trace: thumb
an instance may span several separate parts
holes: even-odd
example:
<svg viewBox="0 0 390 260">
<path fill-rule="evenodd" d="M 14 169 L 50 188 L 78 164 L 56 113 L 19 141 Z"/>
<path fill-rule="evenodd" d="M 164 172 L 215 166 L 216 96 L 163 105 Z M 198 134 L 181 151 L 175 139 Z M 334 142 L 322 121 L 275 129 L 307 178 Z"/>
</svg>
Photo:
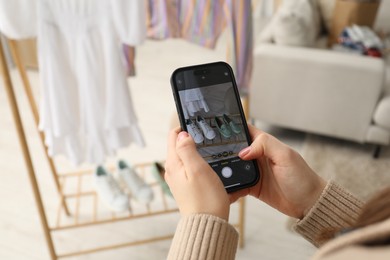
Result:
<svg viewBox="0 0 390 260">
<path fill-rule="evenodd" d="M 176 145 L 176 150 L 177 154 L 185 167 L 185 168 L 190 169 L 191 169 L 196 172 L 196 169 L 199 169 L 206 161 L 201 157 L 196 148 L 195 142 L 194 142 L 192 137 L 187 133 L 187 132 L 183 131 L 178 134 Z"/>
</svg>

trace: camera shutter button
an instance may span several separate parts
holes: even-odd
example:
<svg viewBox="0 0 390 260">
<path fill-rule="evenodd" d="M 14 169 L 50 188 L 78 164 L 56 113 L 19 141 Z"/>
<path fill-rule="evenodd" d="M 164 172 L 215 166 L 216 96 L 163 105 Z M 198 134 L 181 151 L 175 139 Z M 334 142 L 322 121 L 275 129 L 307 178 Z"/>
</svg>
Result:
<svg viewBox="0 0 390 260">
<path fill-rule="evenodd" d="M 228 178 L 230 178 L 232 175 L 232 170 L 231 168 L 226 166 L 227 167 L 222 168 L 222 171 L 221 172 L 223 177 Z"/>
</svg>

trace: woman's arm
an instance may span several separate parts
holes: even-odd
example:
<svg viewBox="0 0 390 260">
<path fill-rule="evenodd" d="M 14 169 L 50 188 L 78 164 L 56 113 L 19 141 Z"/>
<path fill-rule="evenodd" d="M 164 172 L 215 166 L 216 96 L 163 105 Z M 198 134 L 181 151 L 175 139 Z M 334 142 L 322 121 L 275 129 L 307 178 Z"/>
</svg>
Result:
<svg viewBox="0 0 390 260">
<path fill-rule="evenodd" d="M 183 216 L 178 224 L 167 259 L 172 260 L 195 259 L 231 260 L 235 258 L 236 251 L 238 243 L 238 233 L 234 227 L 225 220 L 212 215 L 200 214 L 195 214 L 193 215 Z"/>
<path fill-rule="evenodd" d="M 253 141 L 252 145 L 240 152 L 239 156 L 244 160 L 257 160 L 261 171 L 261 181 L 255 186 L 228 195 L 225 190 L 221 181 L 217 175 L 204 159 L 198 153 L 194 142 L 188 133 L 180 132 L 179 128 L 171 132 L 169 139 L 165 178 L 179 207 L 182 218 L 176 232 L 169 255 L 170 259 L 185 259 L 199 256 L 208 252 L 213 255 L 222 256 L 226 259 L 234 258 L 238 236 L 233 227 L 228 224 L 229 210 L 230 203 L 242 196 L 251 195 L 263 201 L 286 215 L 302 220 L 296 225 L 296 230 L 313 243 L 317 245 L 321 244 L 317 237 L 328 228 L 337 228 L 346 226 L 354 221 L 361 206 L 361 202 L 333 183 L 328 184 L 312 170 L 298 153 L 272 136 L 250 126 L 250 131 Z M 221 247 L 219 243 L 229 247 Z"/>
<path fill-rule="evenodd" d="M 303 219 L 299 220 L 294 226 L 294 230 L 301 234 L 306 239 L 317 247 L 328 241 L 328 237 L 324 236 L 327 231 L 332 232 L 336 230 L 340 230 L 348 227 L 355 223 L 363 205 L 363 202 L 362 202 L 347 191 L 332 181 L 328 183 L 320 197 Z"/>
<path fill-rule="evenodd" d="M 181 219 L 177 227 L 175 235 L 169 252 L 168 259 L 182 260 L 189 259 L 206 259 L 227 260 L 234 259 L 238 241 L 238 234 L 234 227 L 228 223 L 230 203 L 228 195 L 221 181 L 209 165 L 198 153 L 194 142 L 187 132 L 180 132 L 180 129 L 176 129 L 170 133 L 169 139 L 165 178 L 178 205 L 181 215 Z"/>
</svg>

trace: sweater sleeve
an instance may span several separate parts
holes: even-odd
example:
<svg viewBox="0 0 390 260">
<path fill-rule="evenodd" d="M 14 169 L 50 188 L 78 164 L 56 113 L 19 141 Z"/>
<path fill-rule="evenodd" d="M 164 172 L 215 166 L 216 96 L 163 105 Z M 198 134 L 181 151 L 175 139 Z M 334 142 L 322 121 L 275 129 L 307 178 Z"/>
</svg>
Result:
<svg viewBox="0 0 390 260">
<path fill-rule="evenodd" d="M 330 181 L 325 188 L 319 199 L 317 201 L 306 216 L 295 224 L 294 229 L 306 239 L 317 247 L 326 242 L 319 239 L 321 234 L 325 231 L 332 229 L 339 228 L 341 229 L 352 225 L 356 220 L 361 210 L 363 203 L 358 199 L 334 182 Z"/>
<path fill-rule="evenodd" d="M 238 231 L 226 221 L 220 218 L 211 215 L 199 214 L 184 217 L 180 220 L 175 233 L 167 259 L 172 260 L 181 259 L 179 260 L 192 259 L 211 259 L 215 260 L 222 259 L 227 260 L 236 258 L 235 257 L 238 241 Z"/>
</svg>

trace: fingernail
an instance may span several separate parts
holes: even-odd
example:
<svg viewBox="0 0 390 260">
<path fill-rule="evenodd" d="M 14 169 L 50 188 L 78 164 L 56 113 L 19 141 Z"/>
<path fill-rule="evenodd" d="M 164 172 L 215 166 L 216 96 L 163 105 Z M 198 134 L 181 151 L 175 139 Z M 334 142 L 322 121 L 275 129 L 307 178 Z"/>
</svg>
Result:
<svg viewBox="0 0 390 260">
<path fill-rule="evenodd" d="M 243 157 L 249 153 L 251 149 L 250 145 L 249 147 L 247 147 L 240 151 L 238 155 L 240 156 L 238 157 Z"/>
<path fill-rule="evenodd" d="M 185 138 L 188 137 L 188 133 L 184 131 L 183 131 L 179 133 L 177 139 L 177 141 L 180 141 Z"/>
</svg>

